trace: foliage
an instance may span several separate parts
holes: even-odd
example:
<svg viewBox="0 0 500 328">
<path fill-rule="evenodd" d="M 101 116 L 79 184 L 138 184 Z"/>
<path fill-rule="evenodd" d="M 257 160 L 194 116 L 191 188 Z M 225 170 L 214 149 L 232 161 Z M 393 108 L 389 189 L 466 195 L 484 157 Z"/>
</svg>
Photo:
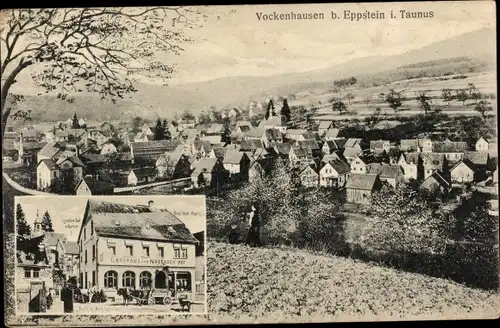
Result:
<svg viewBox="0 0 500 328">
<path fill-rule="evenodd" d="M 137 116 L 139 117 L 135 117 L 132 121 L 132 131 L 138 133 L 136 132 L 140 132 L 142 130 L 142 126 L 148 122 L 142 118 L 142 117 Z"/>
<path fill-rule="evenodd" d="M 221 140 L 223 143 L 230 144 L 231 142 L 231 132 L 230 123 L 230 119 L 226 117 L 225 119 L 224 117 L 223 127 L 223 131 L 221 136 Z"/>
<path fill-rule="evenodd" d="M 291 119 L 291 111 L 288 104 L 286 97 L 284 100 L 283 98 L 283 105 L 280 114 L 284 117 L 285 117 L 286 122 L 290 121 Z"/>
<path fill-rule="evenodd" d="M 342 88 L 347 87 L 353 85 L 355 85 L 357 82 L 358 81 L 356 77 L 351 77 L 349 78 L 335 80 L 333 84 L 335 88 Z"/>
<path fill-rule="evenodd" d="M 165 138 L 164 132 L 164 128 L 163 126 L 160 118 L 158 118 L 157 121 L 154 132 L 154 140 L 164 140 Z"/>
<path fill-rule="evenodd" d="M 80 127 L 79 121 L 77 116 L 75 112 L 74 115 L 72 119 L 72 128 L 75 129 L 79 129 Z"/>
<path fill-rule="evenodd" d="M 41 225 L 41 229 L 46 232 L 54 232 L 54 230 L 52 224 L 52 220 L 48 211 L 46 211 L 43 216 L 42 219 Z"/>
<path fill-rule="evenodd" d="M 169 130 L 168 123 L 166 119 L 164 119 L 163 122 L 162 126 L 163 134 L 163 139 L 168 141 L 172 140 L 172 136 L 170 131 Z"/>
<path fill-rule="evenodd" d="M 193 121 L 197 118 L 189 111 L 188 110 L 184 111 L 180 117 L 182 120 L 189 121 Z"/>
<path fill-rule="evenodd" d="M 424 92 L 420 92 L 417 98 L 416 98 L 420 105 L 420 107 L 425 113 L 426 116 L 431 109 L 431 97 L 428 96 L 426 91 L 422 91 Z"/>
<path fill-rule="evenodd" d="M 24 251 L 25 253 L 29 253 L 28 249 L 28 245 L 27 241 L 31 238 L 31 227 L 27 223 L 24 212 L 22 208 L 21 204 L 17 204 L 16 209 L 16 223 L 17 233 L 16 237 L 17 247 L 16 245 L 18 251 Z"/>
<path fill-rule="evenodd" d="M 398 254 L 433 253 L 443 253 L 450 234 L 453 229 L 447 217 L 434 210 L 427 200 L 407 187 L 396 189 L 384 186 L 380 192 L 372 196 L 372 203 L 370 207 L 371 214 L 367 219 L 367 224 L 361 238 L 361 245 L 366 248 L 374 249 Z"/>
<path fill-rule="evenodd" d="M 347 101 L 348 99 L 349 104 L 351 104 L 351 102 L 355 97 L 356 96 L 352 93 L 348 93 L 346 96 Z"/>
<path fill-rule="evenodd" d="M 474 110 L 481 114 L 481 117 L 482 115 L 483 119 L 486 118 L 488 112 L 494 111 L 493 110 L 492 106 L 490 106 L 489 102 L 485 101 L 486 100 L 481 100 L 475 105 Z"/>
<path fill-rule="evenodd" d="M 179 54 L 184 50 L 180 45 L 194 41 L 186 33 L 190 28 L 201 25 L 199 18 L 204 19 L 200 9 L 167 6 L 163 7 L 95 8 L 13 9 L 3 12 L 3 26 L 0 32 L 2 52 L 1 64 L 2 86 L 1 100 L 2 116 L 2 137 L 4 130 L 4 126 L 14 107 L 4 106 L 11 87 L 16 81 L 18 75 L 32 65 L 33 69 L 32 78 L 35 84 L 48 92 L 56 92 L 59 99 L 73 103 L 74 99 L 70 94 L 82 92 L 93 92 L 99 94 L 102 98 L 109 97 L 113 102 L 136 90 L 133 85 L 138 76 L 155 79 L 165 82 L 174 70 L 174 65 L 165 63 L 163 59 L 168 54 Z M 169 21 L 173 24 L 166 29 L 165 21 Z"/>
<path fill-rule="evenodd" d="M 447 102 L 453 101 L 454 97 L 451 89 L 443 89 L 442 92 L 442 99 Z"/>
<path fill-rule="evenodd" d="M 399 91 L 399 93 L 394 90 L 395 89 L 390 89 L 389 93 L 385 96 L 385 100 L 388 104 L 390 108 L 391 108 L 396 112 L 402 106 L 401 95 Z"/>
<path fill-rule="evenodd" d="M 465 102 L 469 99 L 469 95 L 467 91 L 463 89 L 459 89 L 461 90 L 455 90 L 456 94 L 455 98 L 459 101 L 461 101 L 464 106 L 465 104 Z"/>
<path fill-rule="evenodd" d="M 266 121 L 271 115 L 274 116 L 276 115 L 275 111 L 274 102 L 273 104 L 273 99 L 271 98 L 268 103 L 266 109 L 265 117 Z"/>
<path fill-rule="evenodd" d="M 338 98 L 334 98 L 329 101 L 332 103 L 332 110 L 335 111 L 339 111 L 339 113 L 347 112 L 347 107 L 344 102 L 343 102 Z"/>
</svg>

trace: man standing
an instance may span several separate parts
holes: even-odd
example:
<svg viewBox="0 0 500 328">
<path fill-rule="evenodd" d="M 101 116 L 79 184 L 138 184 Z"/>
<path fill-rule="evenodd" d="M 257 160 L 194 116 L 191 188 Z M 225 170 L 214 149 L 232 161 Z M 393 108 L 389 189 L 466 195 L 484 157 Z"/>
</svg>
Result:
<svg viewBox="0 0 500 328">
<path fill-rule="evenodd" d="M 260 244 L 260 226 L 258 212 L 255 206 L 252 205 L 251 212 L 247 215 L 249 215 L 248 226 L 249 226 L 249 230 L 246 243 L 252 247 L 259 246 Z"/>
<path fill-rule="evenodd" d="M 63 287 L 61 291 L 61 300 L 63 301 L 64 311 L 66 313 L 72 313 L 73 311 L 73 290 L 69 287 L 67 282 L 65 282 Z"/>
</svg>

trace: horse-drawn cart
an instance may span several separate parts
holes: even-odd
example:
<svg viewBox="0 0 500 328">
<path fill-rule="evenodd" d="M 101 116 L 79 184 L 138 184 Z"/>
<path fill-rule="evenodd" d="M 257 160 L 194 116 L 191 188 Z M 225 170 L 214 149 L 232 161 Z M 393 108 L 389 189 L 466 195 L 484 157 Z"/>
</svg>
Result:
<svg viewBox="0 0 500 328">
<path fill-rule="evenodd" d="M 146 304 L 149 305 L 162 304 L 166 306 L 170 306 L 174 304 L 179 304 L 183 310 L 187 310 L 189 312 L 192 304 L 194 304 L 194 301 L 190 299 L 188 295 L 184 293 L 177 293 L 173 290 L 167 289 L 152 289 L 146 292 L 139 290 L 128 290 L 123 288 L 118 290 L 118 295 L 122 296 L 124 300 L 124 304 L 126 304 L 130 301 L 136 301 L 138 305 L 142 305 Z"/>
</svg>

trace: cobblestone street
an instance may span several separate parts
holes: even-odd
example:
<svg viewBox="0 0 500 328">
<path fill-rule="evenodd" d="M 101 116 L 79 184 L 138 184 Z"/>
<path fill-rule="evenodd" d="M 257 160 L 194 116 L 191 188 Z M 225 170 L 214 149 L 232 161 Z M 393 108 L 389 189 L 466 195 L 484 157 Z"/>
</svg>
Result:
<svg viewBox="0 0 500 328">
<path fill-rule="evenodd" d="M 74 303 L 74 314 L 94 314 L 103 313 L 107 314 L 116 313 L 124 314 L 125 313 L 132 314 L 155 313 L 171 313 L 169 314 L 188 313 L 182 311 L 179 304 L 173 304 L 168 307 L 162 304 L 148 305 L 138 305 L 135 303 L 124 305 L 120 300 L 115 302 L 97 303 Z M 192 304 L 190 313 L 200 314 L 205 312 L 205 305 L 201 302 L 194 304 Z M 47 313 L 53 314 L 60 313 L 64 313 L 62 302 L 55 302 Z"/>
</svg>

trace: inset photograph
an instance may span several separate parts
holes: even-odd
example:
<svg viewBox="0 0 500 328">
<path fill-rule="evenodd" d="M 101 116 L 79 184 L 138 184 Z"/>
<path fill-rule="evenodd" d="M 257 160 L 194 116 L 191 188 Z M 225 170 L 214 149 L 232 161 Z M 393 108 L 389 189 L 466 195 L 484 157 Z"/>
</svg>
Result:
<svg viewBox="0 0 500 328">
<path fill-rule="evenodd" d="M 41 197 L 24 196 L 16 198 L 16 314 L 150 314 L 206 314 L 206 262 L 205 255 L 206 213 L 204 196 L 56 196 Z"/>
</svg>

